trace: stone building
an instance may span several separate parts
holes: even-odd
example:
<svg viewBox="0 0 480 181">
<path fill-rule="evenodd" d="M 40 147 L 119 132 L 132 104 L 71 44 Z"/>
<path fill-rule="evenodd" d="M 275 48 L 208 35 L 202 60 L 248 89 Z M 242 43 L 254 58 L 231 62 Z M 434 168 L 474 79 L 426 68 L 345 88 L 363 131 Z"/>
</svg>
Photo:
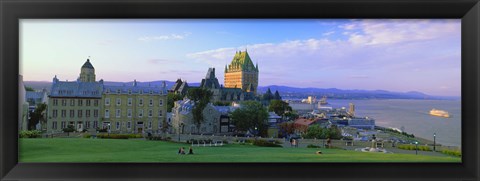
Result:
<svg viewBox="0 0 480 181">
<path fill-rule="evenodd" d="M 88 58 L 81 68 L 80 77 L 75 81 L 61 81 L 55 76 L 53 80 L 52 86 L 48 97 L 47 130 L 48 133 L 60 132 L 69 125 L 73 125 L 77 131 L 81 131 L 85 129 L 96 128 L 98 127 L 101 115 L 100 116 L 102 94 L 103 90 L 103 80 L 96 82 L 95 79 L 95 71 Z"/>
<path fill-rule="evenodd" d="M 147 132 L 152 133 L 159 133 L 166 120 L 167 115 L 167 91 L 164 82 L 162 87 L 152 86 L 139 86 L 135 80 L 132 86 L 112 86 L 104 85 L 104 92 L 102 96 L 102 128 L 106 128 L 110 133 L 143 133 Z"/>
<path fill-rule="evenodd" d="M 229 106 L 215 106 L 212 104 L 208 104 L 203 111 L 204 121 L 200 126 L 200 129 L 198 130 L 197 126 L 194 122 L 192 113 L 192 109 L 194 105 L 192 101 L 188 99 L 175 101 L 175 105 L 172 110 L 172 125 L 174 133 L 189 134 L 227 134 L 233 132 L 233 126 L 228 115 L 231 110 L 232 112 L 234 108 Z"/>
<path fill-rule="evenodd" d="M 26 99 L 29 105 L 28 104 L 28 109 L 29 113 L 30 113 L 34 112 L 38 105 L 44 103 L 44 104 L 48 104 L 48 93 L 46 89 L 42 89 L 42 91 L 26 91 Z M 45 123 L 40 122 L 36 125 L 36 129 L 39 130 L 46 130 L 46 126 Z M 46 120 L 46 118 L 47 114 L 43 114 L 45 115 L 44 119 Z"/>
<path fill-rule="evenodd" d="M 258 83 L 258 74 L 259 76 L 258 62 L 255 67 L 247 51 L 240 51 L 235 54 L 230 64 L 225 66 L 225 72 L 224 83 L 226 88 L 238 88 L 246 92 L 252 92 L 255 94 L 257 93 Z"/>
<path fill-rule="evenodd" d="M 26 99 L 26 91 L 25 86 L 23 80 L 23 76 L 21 75 L 19 75 L 19 80 L 18 84 L 19 88 L 18 107 L 19 112 L 18 113 L 18 127 L 19 131 L 28 129 L 27 125 L 28 121 L 28 105 L 29 105 Z"/>
</svg>

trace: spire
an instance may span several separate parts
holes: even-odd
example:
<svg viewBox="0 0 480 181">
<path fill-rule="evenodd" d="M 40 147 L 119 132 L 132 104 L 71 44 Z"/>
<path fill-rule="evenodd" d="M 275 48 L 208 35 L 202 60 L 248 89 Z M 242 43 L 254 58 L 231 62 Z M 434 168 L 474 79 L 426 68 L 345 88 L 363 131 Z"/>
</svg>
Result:
<svg viewBox="0 0 480 181">
<path fill-rule="evenodd" d="M 227 73 L 228 69 L 227 70 L 227 65 L 225 65 L 225 73 Z"/>
<path fill-rule="evenodd" d="M 137 86 L 137 82 L 136 79 L 134 79 L 133 86 Z"/>
</svg>

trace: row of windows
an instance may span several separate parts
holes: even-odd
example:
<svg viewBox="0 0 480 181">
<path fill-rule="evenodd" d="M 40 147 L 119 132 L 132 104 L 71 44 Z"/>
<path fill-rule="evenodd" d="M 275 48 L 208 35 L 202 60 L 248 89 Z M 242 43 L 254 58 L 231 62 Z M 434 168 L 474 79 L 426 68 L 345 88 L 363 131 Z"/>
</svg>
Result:
<svg viewBox="0 0 480 181">
<path fill-rule="evenodd" d="M 115 112 L 115 116 L 116 118 L 120 118 L 121 116 L 121 109 L 116 109 Z M 110 118 L 110 111 L 109 109 L 105 109 L 105 118 Z M 139 110 L 138 111 L 138 117 L 143 117 L 144 115 L 144 111 L 145 110 L 141 109 Z M 132 117 L 132 109 L 128 109 L 127 112 L 127 117 Z M 148 111 L 148 117 L 153 117 L 153 111 L 154 110 L 150 109 Z M 158 111 L 158 116 L 161 117 L 163 117 L 163 111 L 161 110 Z"/>
<path fill-rule="evenodd" d="M 85 99 L 78 99 L 76 102 L 75 99 L 53 99 L 53 106 L 58 106 L 60 101 L 62 106 L 68 106 L 66 105 L 73 106 L 83 106 L 84 103 L 84 101 L 86 106 L 91 106 L 91 105 L 93 101 L 93 106 L 98 106 L 99 101 L 96 99 L 92 101 L 93 100 L 88 99 L 84 100 Z"/>
<path fill-rule="evenodd" d="M 115 92 L 118 94 L 120 94 L 123 92 L 119 89 L 118 88 Z M 107 94 L 111 93 L 111 90 L 109 89 L 107 89 L 105 93 Z M 139 93 L 141 96 L 144 92 L 144 90 L 140 90 Z M 132 94 L 132 90 L 128 90 L 128 94 L 130 95 Z M 152 89 L 151 91 L 150 89 L 149 94 L 153 94 L 154 93 Z M 160 91 L 160 95 L 163 95 L 163 93 L 164 92 Z"/>
<path fill-rule="evenodd" d="M 83 117 L 84 110 L 76 110 L 78 111 L 73 110 L 69 110 L 69 117 L 71 118 L 75 117 L 75 112 L 78 118 Z M 53 118 L 57 118 L 58 116 L 58 111 L 60 111 L 55 109 L 53 110 L 52 111 L 52 116 Z M 67 110 L 60 110 L 61 117 L 63 118 L 67 117 Z M 91 117 L 91 110 L 85 110 L 85 117 Z M 93 110 L 93 117 L 98 117 L 98 110 Z"/>
<path fill-rule="evenodd" d="M 118 106 L 121 106 L 122 102 L 122 99 L 120 98 L 116 98 L 116 102 L 114 103 Z M 144 103 L 143 98 L 139 98 L 138 100 L 138 104 L 139 106 L 143 106 Z M 111 98 L 105 98 L 105 105 L 109 106 L 111 102 L 110 99 Z M 127 104 L 128 106 L 132 106 L 132 98 L 128 98 L 127 100 Z M 149 99 L 148 105 L 151 106 L 155 105 L 154 104 L 154 100 L 153 99 Z M 163 106 L 163 99 L 160 99 L 159 102 L 159 106 Z"/>
<path fill-rule="evenodd" d="M 124 121 L 123 126 L 127 126 L 126 127 L 129 131 L 132 127 L 132 121 L 128 121 L 125 123 Z M 121 126 L 122 123 L 120 121 L 116 121 L 118 122 L 115 122 L 115 128 L 116 130 L 120 130 Z M 153 125 L 151 121 L 149 121 L 147 125 L 148 129 L 151 129 Z M 162 125 L 160 122 L 158 125 L 158 128 L 161 128 L 162 126 Z M 107 129 L 109 128 L 107 127 L 106 127 Z"/>
<path fill-rule="evenodd" d="M 98 121 L 86 121 L 85 124 L 85 129 L 94 128 L 98 128 Z M 53 121 L 52 123 L 52 127 L 50 128 L 54 129 L 57 129 L 58 127 L 58 123 L 57 121 Z M 61 126 L 60 128 L 62 129 L 67 127 L 67 121 L 61 121 Z M 70 121 L 70 125 L 76 126 L 75 125 L 73 121 Z"/>
</svg>

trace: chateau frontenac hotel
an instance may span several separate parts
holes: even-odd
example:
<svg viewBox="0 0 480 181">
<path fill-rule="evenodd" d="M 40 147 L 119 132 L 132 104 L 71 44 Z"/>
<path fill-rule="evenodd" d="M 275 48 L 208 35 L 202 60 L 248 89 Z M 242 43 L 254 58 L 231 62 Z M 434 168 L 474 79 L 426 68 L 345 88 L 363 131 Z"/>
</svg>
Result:
<svg viewBox="0 0 480 181">
<path fill-rule="evenodd" d="M 242 52 L 240 51 L 235 53 L 235 56 L 229 66 L 225 65 L 225 76 L 224 82 L 226 88 L 239 88 L 246 92 L 252 92 L 256 94 L 258 86 L 258 73 L 259 75 L 258 64 L 255 67 L 247 51 Z"/>
</svg>

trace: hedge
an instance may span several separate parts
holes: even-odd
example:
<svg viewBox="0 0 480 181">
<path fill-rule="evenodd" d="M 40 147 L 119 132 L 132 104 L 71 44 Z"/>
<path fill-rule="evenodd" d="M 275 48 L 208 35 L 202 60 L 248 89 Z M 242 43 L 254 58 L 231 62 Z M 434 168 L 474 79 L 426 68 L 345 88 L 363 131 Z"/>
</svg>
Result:
<svg viewBox="0 0 480 181">
<path fill-rule="evenodd" d="M 404 144 L 402 145 L 398 145 L 397 148 L 407 150 L 416 150 L 416 146 L 414 145 L 408 144 Z M 418 150 L 423 151 L 432 151 L 432 149 L 428 146 L 418 146 Z"/>
<path fill-rule="evenodd" d="M 21 130 L 19 134 L 20 138 L 39 138 L 41 137 L 41 133 L 43 132 L 36 130 Z"/>
<path fill-rule="evenodd" d="M 262 140 L 258 139 L 260 140 L 255 140 L 253 141 L 253 145 L 265 147 L 281 147 L 283 146 L 274 143 L 263 140 Z"/>
<path fill-rule="evenodd" d="M 462 154 L 460 150 L 442 150 L 442 153 L 449 155 L 458 156 L 458 157 L 462 156 Z"/>
</svg>

